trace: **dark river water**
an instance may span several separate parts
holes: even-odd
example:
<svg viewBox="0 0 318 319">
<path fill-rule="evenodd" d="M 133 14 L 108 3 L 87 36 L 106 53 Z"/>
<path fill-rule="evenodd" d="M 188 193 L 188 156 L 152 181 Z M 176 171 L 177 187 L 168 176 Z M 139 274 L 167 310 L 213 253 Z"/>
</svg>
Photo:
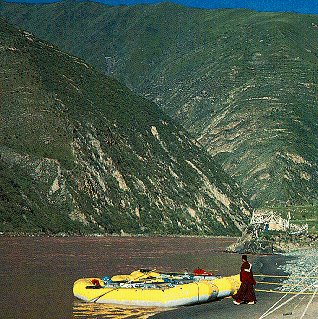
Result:
<svg viewBox="0 0 318 319">
<path fill-rule="evenodd" d="M 238 274 L 241 263 L 240 256 L 223 252 L 226 247 L 236 240 L 232 238 L 181 238 L 159 237 L 152 238 L 138 237 L 90 237 L 86 238 L 78 237 L 63 238 L 43 237 L 0 237 L 0 319 L 63 319 L 76 318 L 80 319 L 89 318 L 146 318 L 151 314 L 162 311 L 162 309 L 121 307 L 108 305 L 83 303 L 73 297 L 72 290 L 73 282 L 77 279 L 83 277 L 102 277 L 106 275 L 125 274 L 140 268 L 149 268 L 164 271 L 183 272 L 186 267 L 190 271 L 198 267 L 223 275 Z"/>
</svg>

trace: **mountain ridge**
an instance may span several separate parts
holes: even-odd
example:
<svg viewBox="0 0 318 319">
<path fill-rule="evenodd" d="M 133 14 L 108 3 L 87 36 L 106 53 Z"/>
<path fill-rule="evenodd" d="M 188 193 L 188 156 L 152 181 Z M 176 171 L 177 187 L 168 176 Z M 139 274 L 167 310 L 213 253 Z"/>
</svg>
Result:
<svg viewBox="0 0 318 319">
<path fill-rule="evenodd" d="M 63 49 L 86 59 L 102 71 L 115 77 L 132 89 L 158 104 L 198 140 L 239 184 L 256 207 L 291 204 L 311 203 L 317 199 L 317 152 L 318 142 L 315 134 L 317 113 L 316 105 L 317 85 L 316 68 L 318 55 L 316 38 L 318 19 L 316 15 L 303 15 L 291 13 L 276 13 L 229 9 L 209 10 L 180 7 L 154 6 L 114 7 L 110 9 L 100 4 L 84 3 L 67 4 L 60 3 L 46 6 L 19 6 L 5 5 L 0 13 L 12 21 L 57 44 Z M 71 17 L 81 15 L 81 22 Z M 86 25 L 82 30 L 79 24 Z"/>
<path fill-rule="evenodd" d="M 0 232 L 87 234 L 91 233 L 112 234 L 134 234 L 215 235 L 238 234 L 245 227 L 252 210 L 239 188 L 207 154 L 192 142 L 190 137 L 154 104 L 130 91 L 118 82 L 104 75 L 79 58 L 64 52 L 47 42 L 38 39 L 28 32 L 16 29 L 0 18 L 0 50 L 2 75 L 3 101 L 1 110 L 0 169 Z"/>
</svg>

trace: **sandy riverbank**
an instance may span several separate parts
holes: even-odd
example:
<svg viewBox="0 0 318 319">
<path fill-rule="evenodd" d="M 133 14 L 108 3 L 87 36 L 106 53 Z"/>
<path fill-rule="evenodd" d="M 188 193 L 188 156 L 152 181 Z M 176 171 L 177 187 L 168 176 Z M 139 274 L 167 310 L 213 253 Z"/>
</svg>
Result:
<svg viewBox="0 0 318 319">
<path fill-rule="evenodd" d="M 258 303 L 254 305 L 234 305 L 231 298 L 227 298 L 220 301 L 199 305 L 180 308 L 158 314 L 150 318 L 157 319 L 220 319 L 240 319 L 245 318 L 254 319 L 258 319 L 264 314 L 277 302 L 277 306 L 286 301 L 293 296 L 289 294 L 283 298 L 284 294 L 264 292 L 257 292 Z M 312 269 L 317 261 L 318 252 L 313 250 L 311 251 L 302 251 L 298 253 L 284 255 L 262 256 L 258 257 L 254 264 L 254 274 L 286 275 L 291 273 L 293 276 L 308 273 L 308 269 L 303 269 L 304 273 L 301 273 L 302 267 L 298 268 L 293 266 L 308 262 L 308 268 Z M 308 302 L 312 297 L 312 295 L 302 295 L 296 297 L 285 305 L 263 318 L 274 319 L 284 318 L 291 319 L 299 319 L 304 311 Z M 307 311 L 304 318 L 309 319 L 317 319 L 318 297 L 315 296 Z M 273 289 L 275 287 L 259 283 L 255 288 L 265 290 Z M 268 281 L 272 279 L 257 277 L 257 281 Z M 284 279 L 275 278 L 275 282 L 283 282 Z M 318 275 L 318 271 L 314 274 Z"/>
</svg>

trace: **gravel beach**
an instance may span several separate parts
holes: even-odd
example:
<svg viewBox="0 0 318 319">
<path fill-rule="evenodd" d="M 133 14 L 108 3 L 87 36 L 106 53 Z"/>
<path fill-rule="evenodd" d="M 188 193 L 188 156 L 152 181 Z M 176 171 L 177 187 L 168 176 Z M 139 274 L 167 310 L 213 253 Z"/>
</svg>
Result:
<svg viewBox="0 0 318 319">
<path fill-rule="evenodd" d="M 303 294 L 297 295 L 297 293 L 305 289 L 305 293 L 315 291 L 318 281 L 318 250 L 312 249 L 310 250 L 300 250 L 296 252 L 281 255 L 261 256 L 257 257 L 253 265 L 255 275 L 258 282 L 256 289 L 258 302 L 254 305 L 240 304 L 242 305 L 234 305 L 232 298 L 226 298 L 222 300 L 204 304 L 180 308 L 157 314 L 150 318 L 159 319 L 221 319 L 240 319 L 244 318 L 255 319 L 265 318 L 272 319 L 286 318 L 287 319 L 301 318 L 308 319 L 318 319 L 318 295 L 308 294 Z M 265 277 L 259 277 L 260 274 L 267 274 L 278 277 L 273 278 Z M 297 276 L 308 276 L 317 278 L 297 278 Z M 279 283 L 279 285 L 271 285 L 266 282 L 272 282 Z M 288 276 L 288 278 L 278 276 Z"/>
</svg>

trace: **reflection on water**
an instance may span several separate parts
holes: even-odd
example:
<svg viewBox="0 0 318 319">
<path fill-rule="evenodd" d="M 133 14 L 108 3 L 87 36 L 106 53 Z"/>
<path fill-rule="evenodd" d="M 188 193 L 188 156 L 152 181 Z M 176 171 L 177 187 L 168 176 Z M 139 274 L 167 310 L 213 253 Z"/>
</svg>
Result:
<svg viewBox="0 0 318 319">
<path fill-rule="evenodd" d="M 125 318 L 134 319 L 132 318 L 145 319 L 150 316 L 160 312 L 168 310 L 167 308 L 163 309 L 161 308 L 149 307 L 137 308 L 126 306 L 114 305 L 104 304 L 90 303 L 86 303 L 78 301 L 75 301 L 73 307 L 73 313 L 74 319 L 95 319 L 99 318 L 112 319 L 121 319 Z"/>
<path fill-rule="evenodd" d="M 100 319 L 109 318 L 145 318 L 151 314 L 168 309 L 118 307 L 100 304 L 93 304 L 83 303 L 74 299 L 72 291 L 73 284 L 78 278 L 111 276 L 117 274 L 126 274 L 141 268 L 154 269 L 165 272 L 183 272 L 186 268 L 190 271 L 197 267 L 216 272 L 221 275 L 232 275 L 239 272 L 241 262 L 239 257 L 235 254 L 224 253 L 224 249 L 236 240 L 232 238 L 204 238 L 138 237 L 75 237 L 63 238 L 41 237 L 0 237 L 0 289 L 1 293 L 0 304 L 0 317 L 4 319 L 49 319 L 96 318 Z"/>
</svg>

